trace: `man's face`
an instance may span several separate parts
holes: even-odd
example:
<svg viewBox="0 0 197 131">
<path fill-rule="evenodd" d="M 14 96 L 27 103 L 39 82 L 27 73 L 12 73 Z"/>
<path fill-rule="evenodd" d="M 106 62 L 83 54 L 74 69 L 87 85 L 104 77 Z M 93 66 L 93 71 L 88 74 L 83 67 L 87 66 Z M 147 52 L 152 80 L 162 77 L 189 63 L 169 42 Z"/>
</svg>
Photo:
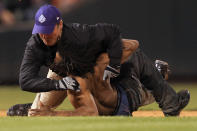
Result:
<svg viewBox="0 0 197 131">
<path fill-rule="evenodd" d="M 54 46 L 56 43 L 58 39 L 61 35 L 63 25 L 61 20 L 60 23 L 55 25 L 53 32 L 50 34 L 43 34 L 39 33 L 40 38 L 41 38 L 45 45 L 50 46 Z"/>
</svg>

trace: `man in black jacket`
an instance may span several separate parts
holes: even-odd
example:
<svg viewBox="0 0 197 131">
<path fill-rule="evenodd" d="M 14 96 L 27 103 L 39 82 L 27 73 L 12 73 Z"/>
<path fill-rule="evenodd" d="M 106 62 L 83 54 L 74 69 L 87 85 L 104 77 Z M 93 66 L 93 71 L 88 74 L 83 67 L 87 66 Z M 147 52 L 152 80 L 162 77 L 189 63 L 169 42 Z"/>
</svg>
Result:
<svg viewBox="0 0 197 131">
<path fill-rule="evenodd" d="M 66 42 L 67 50 L 65 50 L 69 53 L 73 53 L 76 57 L 80 55 L 80 61 L 84 63 L 88 63 L 93 67 L 97 57 L 103 52 L 108 52 L 110 59 L 110 63 L 107 67 L 104 74 L 104 80 L 108 77 L 116 77 L 119 73 L 120 64 L 120 60 L 122 53 L 121 45 L 122 46 L 120 33 L 118 28 L 116 25 L 106 24 L 87 25 L 73 24 L 63 24 L 60 13 L 54 6 L 50 5 L 43 5 L 37 12 L 35 18 L 35 23 L 34 28 L 32 32 L 32 36 L 29 40 L 26 47 L 23 59 L 20 70 L 19 80 L 20 86 L 23 90 L 33 92 L 45 92 L 53 90 L 63 90 L 70 89 L 79 90 L 78 85 L 76 81 L 70 77 L 65 77 L 59 81 L 39 77 L 38 73 L 42 65 L 49 67 L 54 60 L 57 49 L 57 43 Z M 83 55 L 89 56 L 88 59 Z M 67 83 L 73 83 L 70 85 Z"/>
</svg>

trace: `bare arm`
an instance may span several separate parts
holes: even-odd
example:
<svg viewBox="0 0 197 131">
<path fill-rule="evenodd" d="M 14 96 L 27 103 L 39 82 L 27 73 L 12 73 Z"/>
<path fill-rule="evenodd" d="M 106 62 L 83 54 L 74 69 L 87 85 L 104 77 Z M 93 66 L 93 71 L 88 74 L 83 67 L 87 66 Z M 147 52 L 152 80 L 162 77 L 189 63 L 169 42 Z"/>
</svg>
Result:
<svg viewBox="0 0 197 131">
<path fill-rule="evenodd" d="M 69 98 L 72 105 L 74 106 L 75 110 L 73 111 L 55 111 L 54 114 L 56 116 L 96 116 L 98 115 L 98 111 L 93 97 L 88 87 L 90 83 L 88 79 L 83 79 L 79 77 L 74 78 L 80 83 L 81 91 L 79 92 L 70 91 L 70 90 L 66 93 L 68 93 L 68 98 Z"/>
<path fill-rule="evenodd" d="M 139 42 L 137 40 L 123 39 L 122 38 L 123 43 L 122 48 L 123 46 L 123 52 L 121 60 L 121 64 L 125 62 L 129 57 L 131 55 L 136 51 L 139 46 Z M 107 64 L 105 65 L 109 64 L 109 58 L 107 53 L 102 53 L 104 54 L 101 54 L 97 60 L 97 64 Z"/>
<path fill-rule="evenodd" d="M 67 91 L 68 97 L 69 98 L 72 105 L 74 106 L 75 110 L 71 111 L 59 111 L 47 110 L 31 109 L 30 111 L 30 115 L 33 116 L 98 116 L 98 111 L 93 97 L 88 88 L 90 82 L 88 82 L 87 83 L 88 79 L 83 79 L 79 77 L 74 78 L 77 80 L 80 85 L 81 89 L 81 92 Z"/>
</svg>

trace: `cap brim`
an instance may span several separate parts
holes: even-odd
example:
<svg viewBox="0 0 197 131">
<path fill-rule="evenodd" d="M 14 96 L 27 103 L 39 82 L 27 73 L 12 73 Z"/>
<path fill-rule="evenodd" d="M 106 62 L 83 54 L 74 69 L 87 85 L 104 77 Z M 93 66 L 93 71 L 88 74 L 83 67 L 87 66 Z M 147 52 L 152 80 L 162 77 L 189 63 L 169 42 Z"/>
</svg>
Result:
<svg viewBox="0 0 197 131">
<path fill-rule="evenodd" d="M 40 26 L 35 24 L 33 29 L 32 34 L 40 33 L 43 34 L 51 34 L 53 32 L 55 25 L 47 26 Z"/>
</svg>

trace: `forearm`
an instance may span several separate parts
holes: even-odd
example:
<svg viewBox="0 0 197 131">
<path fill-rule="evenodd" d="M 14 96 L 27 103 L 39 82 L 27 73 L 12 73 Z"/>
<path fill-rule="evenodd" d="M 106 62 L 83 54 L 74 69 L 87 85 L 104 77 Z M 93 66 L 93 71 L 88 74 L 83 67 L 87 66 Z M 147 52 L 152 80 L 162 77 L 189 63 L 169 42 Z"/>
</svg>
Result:
<svg viewBox="0 0 197 131">
<path fill-rule="evenodd" d="M 78 108 L 73 111 L 60 111 L 48 110 L 34 109 L 30 109 L 29 111 L 29 115 L 32 116 L 98 116 L 98 111 L 88 107 L 81 107 L 79 108 Z"/>
<path fill-rule="evenodd" d="M 53 79 L 54 79 L 55 75 L 51 76 L 51 75 L 47 77 L 49 78 L 38 76 L 41 65 L 39 62 L 33 62 L 29 60 L 23 60 L 22 64 L 21 65 L 19 77 L 19 83 L 22 90 L 32 92 L 47 92 L 52 90 L 56 90 L 56 86 L 58 81 L 54 80 L 50 80 Z"/>
<path fill-rule="evenodd" d="M 19 83 L 22 90 L 32 92 L 45 92 L 53 90 L 55 90 L 55 84 L 57 81 L 49 79 L 49 78 L 40 77 L 38 74 L 40 67 L 39 65 L 34 64 L 34 65 L 32 64 L 22 63 L 20 72 L 19 77 Z"/>
<path fill-rule="evenodd" d="M 56 85 L 54 84 L 58 81 L 47 79 L 49 78 L 29 77 L 29 76 L 25 78 L 24 79 L 20 78 L 20 81 L 19 81 L 21 89 L 25 91 L 34 92 L 47 92 L 53 90 L 57 89 L 56 88 Z"/>
<path fill-rule="evenodd" d="M 114 37 L 110 43 L 112 44 L 108 46 L 110 47 L 109 48 L 107 52 L 109 56 L 110 60 L 109 65 L 113 67 L 119 66 L 121 61 L 122 53 L 122 40 L 120 36 L 116 36 L 118 37 Z"/>
<path fill-rule="evenodd" d="M 106 39 L 109 39 L 110 41 L 108 43 L 108 47 L 107 52 L 109 56 L 110 60 L 109 65 L 115 67 L 120 65 L 122 54 L 122 38 L 121 36 L 119 27 L 116 25 L 112 25 L 107 28 L 109 30 L 105 32 L 110 33 L 106 35 L 110 37 Z"/>
<path fill-rule="evenodd" d="M 98 111 L 96 110 L 94 110 L 86 108 L 81 108 L 77 109 L 73 111 L 53 111 L 52 116 L 98 116 Z"/>
<path fill-rule="evenodd" d="M 95 25 L 94 38 L 97 42 L 93 43 L 94 44 L 101 44 L 102 42 L 102 46 L 99 48 L 101 48 L 107 52 L 109 56 L 110 60 L 109 65 L 115 67 L 120 65 L 120 62 L 122 54 L 122 40 L 120 30 L 118 26 L 114 24 L 100 23 L 99 23 Z M 97 45 L 96 45 L 94 46 L 99 46 Z"/>
<path fill-rule="evenodd" d="M 122 42 L 123 46 L 122 44 L 123 49 L 121 61 L 121 64 L 125 62 L 129 57 L 133 53 L 137 50 L 139 46 L 139 42 L 137 40 L 123 39 L 122 38 Z M 109 58 L 107 54 L 105 53 L 104 53 L 100 55 L 97 60 L 97 64 L 103 64 L 108 65 L 109 63 Z"/>
</svg>

